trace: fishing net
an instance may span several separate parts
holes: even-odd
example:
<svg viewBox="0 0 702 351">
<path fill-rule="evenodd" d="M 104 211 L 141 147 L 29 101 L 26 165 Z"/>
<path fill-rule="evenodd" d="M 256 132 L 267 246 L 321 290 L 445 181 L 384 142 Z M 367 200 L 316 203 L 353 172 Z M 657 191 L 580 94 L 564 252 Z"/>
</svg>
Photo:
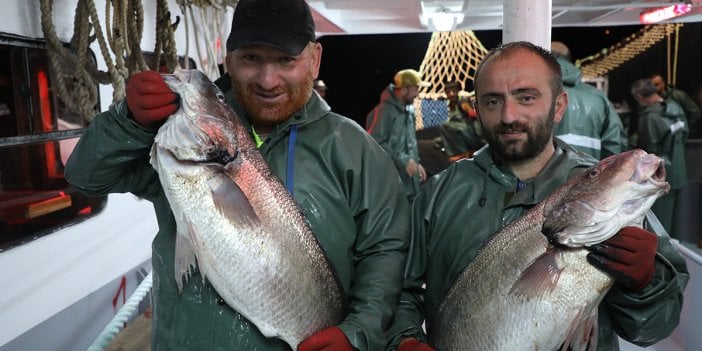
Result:
<svg viewBox="0 0 702 351">
<path fill-rule="evenodd" d="M 454 31 L 452 32 L 433 32 L 425 57 L 420 66 L 423 80 L 429 82 L 431 86 L 420 88 L 420 93 L 414 103 L 417 119 L 416 130 L 438 126 L 446 120 L 448 115 L 448 110 L 444 88 L 444 81 L 455 80 L 461 83 L 466 90 L 472 90 L 474 74 L 482 57 L 488 52 L 472 31 Z"/>
<path fill-rule="evenodd" d="M 607 75 L 608 73 L 647 50 L 662 40 L 668 38 L 669 52 L 671 43 L 670 37 L 674 32 L 676 35 L 676 47 L 677 49 L 677 36 L 682 23 L 674 23 L 672 24 L 662 24 L 646 26 L 636 33 L 628 37 L 611 47 L 603 50 L 599 53 L 576 61 L 576 65 L 580 66 L 584 77 L 599 77 Z M 677 61 L 677 57 L 671 59 L 669 56 L 667 61 L 669 66 L 667 71 L 672 73 L 675 78 L 676 67 L 670 68 L 671 62 L 674 66 Z M 673 55 L 676 56 L 677 50 L 676 48 Z M 673 82 L 669 76 L 668 82 Z"/>
</svg>

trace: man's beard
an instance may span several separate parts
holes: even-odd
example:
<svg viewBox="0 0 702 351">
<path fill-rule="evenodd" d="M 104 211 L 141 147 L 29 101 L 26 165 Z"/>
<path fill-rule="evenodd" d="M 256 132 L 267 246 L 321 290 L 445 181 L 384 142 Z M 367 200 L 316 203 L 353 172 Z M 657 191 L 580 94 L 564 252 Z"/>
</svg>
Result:
<svg viewBox="0 0 702 351">
<path fill-rule="evenodd" d="M 301 110 L 309 98 L 311 93 L 313 80 L 312 75 L 308 75 L 305 79 L 295 86 L 290 87 L 286 86 L 280 88 L 275 91 L 277 93 L 287 92 L 288 99 L 282 103 L 276 104 L 263 104 L 254 96 L 257 89 L 256 84 L 251 84 L 245 85 L 236 81 L 232 81 L 233 86 L 237 99 L 242 107 L 246 112 L 249 119 L 254 126 L 264 126 L 272 128 L 288 119 L 295 113 Z M 285 87 L 288 87 L 287 91 Z"/>
<path fill-rule="evenodd" d="M 533 158 L 540 154 L 551 140 L 554 125 L 555 105 L 551 108 L 546 118 L 540 118 L 532 128 L 528 125 L 521 123 L 514 123 L 509 125 L 501 124 L 493 131 L 488 131 L 485 135 L 486 140 L 493 150 L 506 161 L 521 161 Z M 520 141 L 505 142 L 499 140 L 499 134 L 508 131 L 524 131 L 528 134 L 526 142 Z"/>
</svg>

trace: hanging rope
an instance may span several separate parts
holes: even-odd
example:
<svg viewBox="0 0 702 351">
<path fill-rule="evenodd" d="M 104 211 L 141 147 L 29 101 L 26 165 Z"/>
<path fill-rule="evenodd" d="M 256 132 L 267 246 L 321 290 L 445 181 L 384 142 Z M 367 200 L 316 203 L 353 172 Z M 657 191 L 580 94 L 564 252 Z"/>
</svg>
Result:
<svg viewBox="0 0 702 351">
<path fill-rule="evenodd" d="M 676 85 L 678 56 L 679 50 L 679 41 L 680 27 L 682 26 L 676 26 L 675 31 L 675 38 L 673 65 L 672 76 L 670 80 L 667 81 L 674 86 Z"/>
<path fill-rule="evenodd" d="M 224 61 L 226 53 L 223 49 L 224 38 L 227 34 L 221 24 L 226 15 L 226 8 L 229 7 L 235 8 L 238 1 L 234 0 L 176 0 L 184 16 L 184 20 L 186 36 L 186 52 L 189 52 L 190 42 L 190 30 L 192 30 L 195 49 L 200 64 L 198 68 L 212 79 L 218 78 L 220 74 L 218 64 Z M 196 21 L 196 12 L 200 19 Z"/>
<path fill-rule="evenodd" d="M 42 29 L 47 43 L 53 85 L 60 100 L 70 109 L 90 120 L 97 114 L 98 84 L 111 84 L 113 88 L 113 102 L 125 96 L 125 83 L 129 76 L 135 72 L 149 69 L 141 49 L 144 21 L 143 0 L 106 0 L 105 13 L 105 36 L 96 11 L 94 0 L 78 0 L 74 21 L 73 35 L 69 45 L 64 45 L 56 34 L 52 18 L 53 0 L 40 0 Z M 201 69 L 213 79 L 219 76 L 218 64 L 224 61 L 225 52 L 223 44 L 228 33 L 222 24 L 228 7 L 235 8 L 238 0 L 177 0 L 186 24 L 185 32 L 186 48 L 185 53 L 189 52 L 191 24 Z M 175 32 L 180 21 L 179 15 L 172 24 L 167 0 L 157 0 L 155 27 L 156 34 L 153 69 L 159 70 L 164 64 L 170 72 L 179 66 L 175 37 Z M 107 67 L 106 71 L 99 71 L 90 53 L 90 46 L 96 39 L 101 55 Z M 186 66 L 189 61 L 186 55 Z"/>
<path fill-rule="evenodd" d="M 97 103 L 97 93 L 92 77 L 80 69 L 86 66 L 77 66 L 73 64 L 78 60 L 76 53 L 65 48 L 63 44 L 59 39 L 54 29 L 52 18 L 53 4 L 52 0 L 40 0 L 41 14 L 41 23 L 48 51 L 49 62 L 51 69 L 52 84 L 59 98 L 69 109 L 78 113 L 90 121 L 97 112 L 94 107 Z M 64 72 L 64 67 L 68 67 L 73 68 L 68 72 Z M 74 97 L 80 97 L 75 100 Z"/>
<path fill-rule="evenodd" d="M 156 32 L 156 40 L 154 52 L 155 57 L 153 65 L 154 69 L 158 70 L 160 66 L 164 64 L 171 73 L 178 65 L 179 66 L 174 33 L 180 21 L 180 17 L 176 15 L 176 21 L 171 24 L 171 13 L 167 4 L 167 0 L 157 0 Z M 187 43 L 186 41 L 186 53 L 188 52 Z M 188 60 L 186 55 L 186 66 Z"/>
</svg>

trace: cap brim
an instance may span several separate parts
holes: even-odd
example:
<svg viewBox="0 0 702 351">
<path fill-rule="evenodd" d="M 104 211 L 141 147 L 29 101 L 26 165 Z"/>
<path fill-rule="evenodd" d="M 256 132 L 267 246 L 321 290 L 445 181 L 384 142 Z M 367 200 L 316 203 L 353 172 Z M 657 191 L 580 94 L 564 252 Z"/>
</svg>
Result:
<svg viewBox="0 0 702 351">
<path fill-rule="evenodd" d="M 227 42 L 227 48 L 229 51 L 233 51 L 241 47 L 260 44 L 272 46 L 294 56 L 299 55 L 306 47 L 309 42 L 307 39 L 288 31 L 269 31 L 262 35 L 258 30 L 254 31 L 243 30 L 239 33 L 236 33 L 236 36 L 230 36 Z"/>
</svg>

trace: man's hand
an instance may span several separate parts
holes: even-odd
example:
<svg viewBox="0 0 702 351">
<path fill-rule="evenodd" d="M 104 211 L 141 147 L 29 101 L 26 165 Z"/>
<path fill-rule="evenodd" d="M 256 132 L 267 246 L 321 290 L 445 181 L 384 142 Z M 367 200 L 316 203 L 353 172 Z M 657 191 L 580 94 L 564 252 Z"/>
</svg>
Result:
<svg viewBox="0 0 702 351">
<path fill-rule="evenodd" d="M 154 71 L 142 71 L 131 76 L 126 87 L 126 100 L 128 107 L 136 121 L 143 126 L 148 127 L 156 127 L 164 120 L 176 111 L 178 107 L 178 97 L 166 84 L 160 74 Z"/>
<path fill-rule="evenodd" d="M 334 326 L 322 330 L 312 335 L 303 341 L 298 347 L 298 351 L 354 351 L 354 349 L 349 342 L 347 338 L 340 328 Z"/>
<path fill-rule="evenodd" d="M 425 170 L 423 166 L 420 164 L 418 164 L 418 171 L 421 184 L 422 183 L 427 180 L 427 175 Z"/>
<path fill-rule="evenodd" d="M 406 173 L 407 173 L 409 177 L 413 177 L 418 170 L 418 163 L 412 159 L 410 159 L 406 165 Z"/>
<path fill-rule="evenodd" d="M 416 339 L 412 338 L 408 338 L 403 340 L 398 346 L 397 351 L 434 351 L 436 350 L 427 344 L 423 343 Z"/>
<path fill-rule="evenodd" d="M 617 284 L 630 291 L 639 291 L 649 284 L 655 271 L 654 264 L 658 238 L 655 234 L 638 227 L 629 226 L 623 228 L 614 236 L 606 241 L 588 248 L 591 252 L 587 256 L 588 262 L 611 275 L 615 280 Z"/>
</svg>

